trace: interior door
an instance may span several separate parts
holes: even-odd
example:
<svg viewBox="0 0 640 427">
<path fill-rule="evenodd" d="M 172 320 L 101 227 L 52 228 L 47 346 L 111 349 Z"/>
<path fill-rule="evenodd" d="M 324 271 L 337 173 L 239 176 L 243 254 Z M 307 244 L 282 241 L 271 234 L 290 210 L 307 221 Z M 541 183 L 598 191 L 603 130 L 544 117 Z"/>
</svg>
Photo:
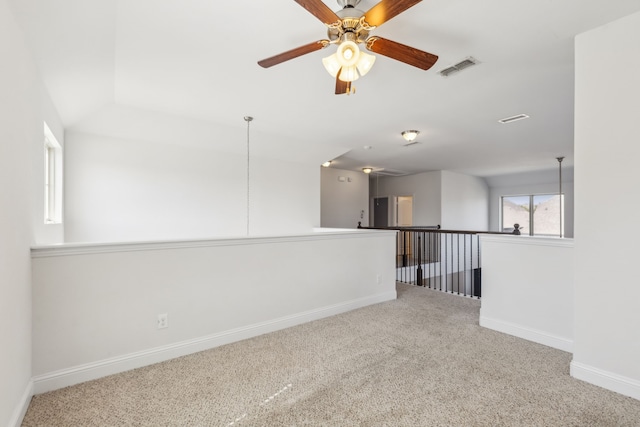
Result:
<svg viewBox="0 0 640 427">
<path fill-rule="evenodd" d="M 413 211 L 413 196 L 399 196 L 397 199 L 397 203 L 396 208 L 397 212 L 396 219 L 398 227 L 409 227 L 413 225 L 412 217 Z"/>
<path fill-rule="evenodd" d="M 389 225 L 388 216 L 389 218 L 389 210 L 388 197 L 380 197 L 374 199 L 374 227 L 388 227 Z"/>
</svg>

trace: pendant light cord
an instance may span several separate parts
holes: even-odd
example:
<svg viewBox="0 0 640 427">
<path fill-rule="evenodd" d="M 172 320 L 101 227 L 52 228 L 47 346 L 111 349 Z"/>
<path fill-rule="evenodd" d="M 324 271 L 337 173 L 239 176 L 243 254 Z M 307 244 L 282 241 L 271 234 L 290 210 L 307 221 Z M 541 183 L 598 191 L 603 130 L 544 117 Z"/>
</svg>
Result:
<svg viewBox="0 0 640 427">
<path fill-rule="evenodd" d="M 563 236 L 563 222 L 562 201 L 562 162 L 564 158 L 565 157 L 557 157 L 556 159 L 558 160 L 559 166 L 559 205 L 560 211 L 559 215 L 560 223 L 560 233 L 559 237 L 562 238 Z"/>
<path fill-rule="evenodd" d="M 250 229 L 250 123 L 254 118 L 250 116 L 245 116 L 244 119 L 247 123 L 247 151 L 246 149 L 247 157 L 247 164 L 246 171 L 247 175 L 246 180 L 247 186 L 246 193 L 247 191 L 246 220 L 246 233 L 248 237 Z"/>
</svg>

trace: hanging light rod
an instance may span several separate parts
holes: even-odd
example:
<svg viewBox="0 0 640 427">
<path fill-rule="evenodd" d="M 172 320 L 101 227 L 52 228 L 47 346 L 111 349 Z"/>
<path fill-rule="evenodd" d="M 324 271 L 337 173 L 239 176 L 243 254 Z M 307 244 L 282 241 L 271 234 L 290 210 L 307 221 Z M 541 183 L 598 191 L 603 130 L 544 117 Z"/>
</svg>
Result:
<svg viewBox="0 0 640 427">
<path fill-rule="evenodd" d="M 247 123 L 247 135 L 246 154 L 247 158 L 246 177 L 246 229 L 247 237 L 250 233 L 250 156 L 250 123 L 254 118 L 251 116 L 244 116 L 244 119 Z"/>
<path fill-rule="evenodd" d="M 562 161 L 564 160 L 564 156 L 560 156 L 555 159 L 558 161 L 559 169 L 559 194 L 558 192 L 559 198 L 559 237 L 562 238 L 564 237 L 563 222 L 563 217 L 562 194 Z"/>
</svg>

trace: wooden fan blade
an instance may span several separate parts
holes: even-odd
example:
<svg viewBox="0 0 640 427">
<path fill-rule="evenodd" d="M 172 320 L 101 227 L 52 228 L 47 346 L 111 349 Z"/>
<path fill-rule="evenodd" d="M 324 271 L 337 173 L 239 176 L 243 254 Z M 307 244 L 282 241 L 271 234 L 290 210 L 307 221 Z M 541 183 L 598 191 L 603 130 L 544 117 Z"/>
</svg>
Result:
<svg viewBox="0 0 640 427">
<path fill-rule="evenodd" d="M 339 24 L 341 21 L 340 17 L 334 12 L 324 3 L 320 0 L 294 0 L 326 25 L 329 26 L 335 24 Z"/>
<path fill-rule="evenodd" d="M 419 68 L 425 70 L 427 70 L 433 66 L 438 59 L 438 56 L 386 39 L 374 36 L 366 39 L 366 48 L 371 51 Z"/>
<path fill-rule="evenodd" d="M 341 67 L 338 73 L 337 72 L 336 81 L 335 95 L 344 94 L 349 94 L 351 91 L 351 82 L 345 82 L 339 79 L 340 74 L 342 70 L 342 68 Z"/>
<path fill-rule="evenodd" d="M 375 27 L 379 26 L 423 0 L 382 0 L 365 13 L 364 20 L 370 27 Z"/>
<path fill-rule="evenodd" d="M 293 49 L 265 59 L 258 61 L 258 64 L 264 68 L 268 68 L 286 61 L 324 48 L 330 44 L 329 40 L 319 40 Z"/>
</svg>

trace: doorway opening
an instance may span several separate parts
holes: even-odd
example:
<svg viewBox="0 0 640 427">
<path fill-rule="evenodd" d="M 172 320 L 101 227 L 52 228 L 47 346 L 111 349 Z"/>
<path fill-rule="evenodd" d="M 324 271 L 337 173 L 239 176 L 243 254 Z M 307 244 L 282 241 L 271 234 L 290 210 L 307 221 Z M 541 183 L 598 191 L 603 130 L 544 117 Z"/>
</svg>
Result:
<svg viewBox="0 0 640 427">
<path fill-rule="evenodd" d="M 396 203 L 396 226 L 401 227 L 409 227 L 413 225 L 413 196 L 398 196 Z"/>
</svg>

